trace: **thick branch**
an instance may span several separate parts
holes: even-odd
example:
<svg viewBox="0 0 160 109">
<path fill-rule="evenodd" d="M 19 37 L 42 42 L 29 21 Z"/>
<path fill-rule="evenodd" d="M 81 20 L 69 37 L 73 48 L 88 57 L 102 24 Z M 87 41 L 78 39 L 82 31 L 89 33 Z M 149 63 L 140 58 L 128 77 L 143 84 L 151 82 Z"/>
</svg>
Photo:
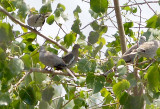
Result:
<svg viewBox="0 0 160 109">
<path fill-rule="evenodd" d="M 23 27 L 26 28 L 35 33 L 47 40 L 51 42 L 52 43 L 53 43 L 64 51 L 67 52 L 68 52 L 68 50 L 64 48 L 64 47 L 60 45 L 56 42 L 42 34 L 36 30 L 32 28 L 27 25 L 26 25 L 13 17 L 10 13 L 8 13 L 5 9 L 0 6 L 0 11 L 7 15 L 13 22 L 18 24 Z"/>
<path fill-rule="evenodd" d="M 122 54 L 125 53 L 126 49 L 126 42 L 125 38 L 124 27 L 123 27 L 121 15 L 120 10 L 119 1 L 118 0 L 114 0 L 114 4 L 115 8 L 116 17 L 118 25 L 118 28 L 120 36 L 120 40 L 122 52 Z"/>
</svg>

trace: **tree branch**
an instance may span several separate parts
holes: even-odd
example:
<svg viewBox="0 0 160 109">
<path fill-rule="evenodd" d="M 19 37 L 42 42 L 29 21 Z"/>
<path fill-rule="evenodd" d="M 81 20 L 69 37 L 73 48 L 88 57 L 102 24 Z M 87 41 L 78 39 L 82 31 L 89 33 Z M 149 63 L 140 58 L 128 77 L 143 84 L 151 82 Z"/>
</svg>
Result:
<svg viewBox="0 0 160 109">
<path fill-rule="evenodd" d="M 126 43 L 124 29 L 122 22 L 122 20 L 120 10 L 119 1 L 118 0 L 114 0 L 114 4 L 115 8 L 114 6 L 115 9 L 116 17 L 118 25 L 118 28 L 120 36 L 120 40 L 122 52 L 122 54 L 124 54 L 126 50 Z"/>
<path fill-rule="evenodd" d="M 0 11 L 7 15 L 13 22 L 18 24 L 23 27 L 26 28 L 35 33 L 47 40 L 53 43 L 64 51 L 67 52 L 68 52 L 68 50 L 62 46 L 60 45 L 55 41 L 47 37 L 39 32 L 35 29 L 31 28 L 30 26 L 26 25 L 18 20 L 16 19 L 2 7 L 0 5 Z"/>
</svg>

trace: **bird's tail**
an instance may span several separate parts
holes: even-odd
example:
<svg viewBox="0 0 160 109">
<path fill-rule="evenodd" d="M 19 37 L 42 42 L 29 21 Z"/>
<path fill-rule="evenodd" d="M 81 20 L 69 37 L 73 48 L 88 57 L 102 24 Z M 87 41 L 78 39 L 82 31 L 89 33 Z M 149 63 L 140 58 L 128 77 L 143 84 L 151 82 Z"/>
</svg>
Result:
<svg viewBox="0 0 160 109">
<path fill-rule="evenodd" d="M 74 75 L 70 70 L 71 69 L 68 69 L 67 67 L 65 68 L 68 73 L 73 77 L 76 82 L 77 80 L 77 79 Z"/>
</svg>

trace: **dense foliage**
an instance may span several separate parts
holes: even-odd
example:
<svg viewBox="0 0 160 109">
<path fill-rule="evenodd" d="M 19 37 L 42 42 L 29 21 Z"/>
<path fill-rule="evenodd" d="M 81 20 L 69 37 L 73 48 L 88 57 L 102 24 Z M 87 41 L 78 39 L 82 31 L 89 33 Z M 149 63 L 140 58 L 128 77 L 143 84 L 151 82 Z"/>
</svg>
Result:
<svg viewBox="0 0 160 109">
<path fill-rule="evenodd" d="M 37 37 L 41 31 L 34 31 L 21 25 L 21 30 L 17 31 L 13 30 L 15 25 L 20 25 L 11 20 L 5 20 L 10 19 L 2 9 L 0 13 L 0 108 L 22 109 L 31 108 L 50 109 L 72 108 L 76 109 L 83 108 L 92 108 L 115 109 L 121 108 L 126 109 L 139 109 L 143 108 L 154 109 L 160 107 L 158 106 L 160 79 L 160 68 L 159 64 L 160 60 L 160 49 L 158 49 L 156 59 L 153 63 L 146 58 L 142 57 L 133 64 L 126 64 L 124 60 L 120 59 L 121 55 L 121 47 L 119 34 L 118 30 L 110 36 L 105 35 L 110 27 L 107 24 L 110 18 L 108 18 L 108 7 L 113 8 L 108 0 L 90 0 L 89 2 L 83 1 L 90 6 L 90 10 L 87 10 L 93 21 L 89 22 L 87 26 L 92 28 L 92 30 L 88 32 L 88 36 L 81 31 L 87 29 L 81 27 L 81 20 L 79 16 L 83 10 L 79 5 L 73 12 L 74 20 L 72 26 L 70 27 L 71 31 L 62 36 L 48 36 L 51 40 L 46 39 L 45 45 L 48 50 L 58 55 L 62 48 L 54 44 L 56 43 L 67 49 L 70 48 L 76 43 L 80 44 L 82 49 L 80 49 L 79 60 L 75 66 L 71 70 L 75 73 L 78 80 L 74 81 L 71 76 L 67 75 L 65 70 L 59 73 L 56 70 L 55 73 L 50 71 L 40 70 L 46 67 L 39 60 L 39 56 L 38 49 L 41 44 L 37 42 Z M 39 11 L 34 8 L 29 9 L 24 0 L 0 0 L 0 6 L 10 13 L 14 18 L 19 20 L 27 25 L 26 21 L 29 10 L 34 12 L 41 13 L 51 12 L 52 13 L 46 20 L 47 25 L 55 25 L 63 31 L 63 24 L 59 20 L 61 17 L 65 22 L 68 18 L 63 14 L 67 10 L 65 4 L 59 3 L 54 11 L 51 6 L 55 1 L 51 0 L 47 2 L 42 0 L 43 4 Z M 146 36 L 147 40 L 155 39 L 160 37 L 159 31 L 160 25 L 160 16 L 155 13 L 150 19 L 146 19 L 145 26 L 146 32 L 138 30 L 135 32 L 132 30 L 135 23 L 127 19 L 125 16 L 138 13 L 140 9 L 138 4 L 133 6 L 129 5 L 130 1 L 121 7 L 122 15 L 125 19 L 124 28 L 126 38 L 133 40 L 126 46 L 129 47 L 138 40 L 138 37 L 142 35 Z M 109 37 L 114 38 L 110 42 L 106 41 Z"/>
</svg>

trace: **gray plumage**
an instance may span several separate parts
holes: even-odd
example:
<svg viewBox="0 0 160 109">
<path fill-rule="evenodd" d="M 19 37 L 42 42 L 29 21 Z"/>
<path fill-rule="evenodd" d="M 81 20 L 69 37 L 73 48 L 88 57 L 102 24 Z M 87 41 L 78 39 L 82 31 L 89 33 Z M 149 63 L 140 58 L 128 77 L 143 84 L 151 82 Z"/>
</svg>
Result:
<svg viewBox="0 0 160 109">
<path fill-rule="evenodd" d="M 137 49 L 138 55 L 145 56 L 143 57 L 150 58 L 154 58 L 154 57 L 156 54 L 157 49 L 160 47 L 160 42 L 158 40 L 154 40 L 152 41 L 146 42 L 140 45 Z"/>
<path fill-rule="evenodd" d="M 49 16 L 51 14 L 49 12 L 45 14 L 34 14 L 30 13 L 28 16 L 28 18 L 27 22 L 29 26 L 37 28 L 35 27 L 42 27 L 45 21 L 45 18 Z"/>
<path fill-rule="evenodd" d="M 123 55 L 125 55 L 129 54 L 134 50 L 138 48 L 138 46 L 139 46 L 145 42 L 146 42 L 146 37 L 145 36 L 141 36 L 139 40 L 138 45 L 136 44 L 129 48 Z"/>
<path fill-rule="evenodd" d="M 45 65 L 53 68 L 54 67 L 58 70 L 60 70 L 66 67 L 66 64 L 65 63 L 61 58 L 54 54 L 48 51 L 46 51 L 44 46 L 42 46 L 40 47 L 39 60 Z"/>
<path fill-rule="evenodd" d="M 133 63 L 135 58 L 137 54 L 137 52 L 134 52 L 134 51 L 130 53 L 122 56 L 122 59 L 124 59 L 126 63 Z"/>
<path fill-rule="evenodd" d="M 80 46 L 79 44 L 75 44 L 71 52 L 66 55 L 62 57 L 63 60 L 66 64 L 68 68 L 70 68 L 75 65 L 75 64 L 78 60 L 79 51 L 77 50 L 81 47 Z"/>
</svg>

